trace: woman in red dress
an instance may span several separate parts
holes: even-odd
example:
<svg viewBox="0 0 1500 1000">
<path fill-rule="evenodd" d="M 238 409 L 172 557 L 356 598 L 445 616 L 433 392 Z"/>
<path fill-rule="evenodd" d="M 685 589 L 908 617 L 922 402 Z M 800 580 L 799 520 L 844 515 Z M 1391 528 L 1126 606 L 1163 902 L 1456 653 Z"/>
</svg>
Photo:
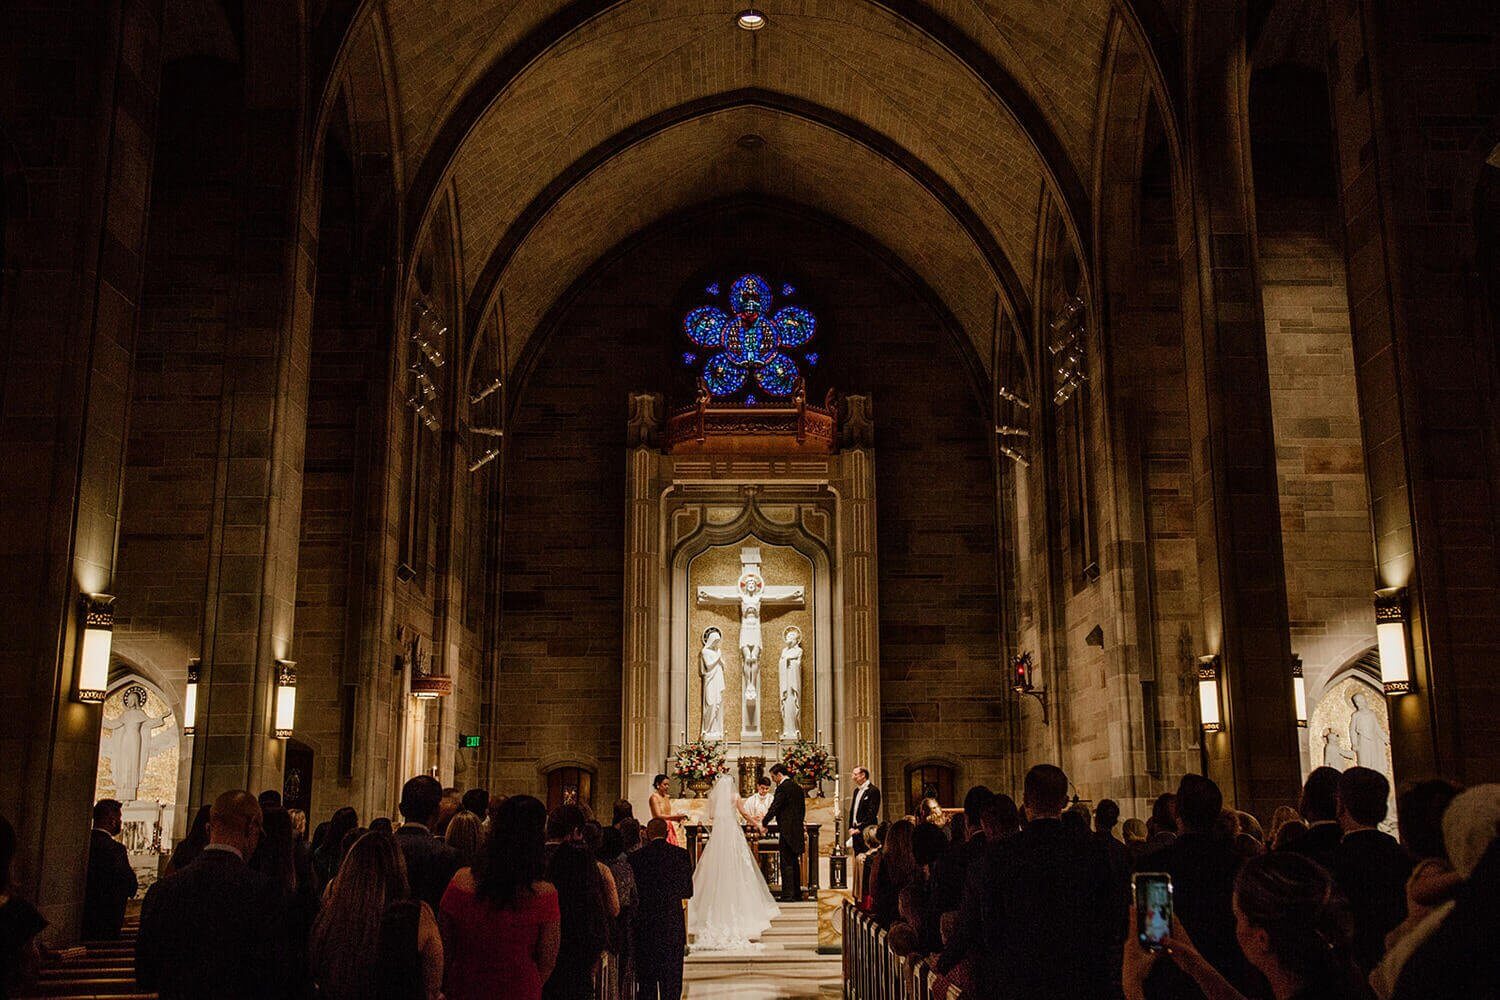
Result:
<svg viewBox="0 0 1500 1000">
<path fill-rule="evenodd" d="M 477 866 L 459 870 L 443 895 L 440 908 L 447 960 L 445 987 L 446 1000 L 478 1000 L 504 996 L 505 1000 L 539 1000 L 556 963 L 560 945 L 560 907 L 555 887 L 540 878 L 544 868 L 545 805 L 531 796 L 510 796 L 498 811 Z"/>
</svg>

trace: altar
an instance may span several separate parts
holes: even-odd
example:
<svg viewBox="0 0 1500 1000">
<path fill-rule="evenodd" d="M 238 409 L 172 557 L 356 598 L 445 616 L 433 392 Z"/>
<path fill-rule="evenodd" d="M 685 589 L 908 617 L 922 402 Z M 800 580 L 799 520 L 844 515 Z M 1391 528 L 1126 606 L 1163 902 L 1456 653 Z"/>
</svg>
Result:
<svg viewBox="0 0 1500 1000">
<path fill-rule="evenodd" d="M 633 395 L 630 407 L 626 536 L 622 777 L 626 798 L 644 803 L 656 773 L 672 774 L 672 761 L 683 744 L 704 739 L 722 746 L 733 774 L 741 762 L 768 769 L 798 739 L 825 745 L 841 766 L 878 765 L 879 693 L 873 438 L 869 401 L 856 395 L 812 406 L 798 393 L 785 402 L 755 404 L 715 402 L 702 395 L 695 405 L 667 413 L 661 395 Z M 831 799 L 809 798 L 808 822 L 832 831 L 839 806 Z M 682 799 L 678 810 L 690 815 L 701 800 Z"/>
</svg>

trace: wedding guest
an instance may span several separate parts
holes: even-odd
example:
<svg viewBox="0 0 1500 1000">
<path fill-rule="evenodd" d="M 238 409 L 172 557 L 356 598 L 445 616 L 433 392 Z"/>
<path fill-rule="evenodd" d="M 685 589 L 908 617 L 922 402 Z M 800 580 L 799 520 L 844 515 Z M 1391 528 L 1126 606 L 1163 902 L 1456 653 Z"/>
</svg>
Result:
<svg viewBox="0 0 1500 1000">
<path fill-rule="evenodd" d="M 336 874 L 345 849 L 344 840 L 349 832 L 359 827 L 357 812 L 352 807 L 344 806 L 334 812 L 323 837 L 313 854 L 313 864 L 321 886 L 325 886 Z"/>
<path fill-rule="evenodd" d="M 941 829 L 931 824 L 922 824 L 913 831 L 912 844 L 913 874 L 898 897 L 897 909 L 901 920 L 910 923 L 917 932 L 918 947 L 923 954 L 935 954 L 942 950 L 941 920 L 944 912 L 943 901 L 937 898 L 935 891 L 934 867 L 951 845 Z"/>
<path fill-rule="evenodd" d="M 545 1000 L 592 1000 L 595 987 L 595 974 L 608 941 L 608 922 L 611 916 L 606 903 L 606 890 L 600 864 L 582 843 L 580 823 L 578 840 L 570 838 L 558 844 L 548 864 L 547 879 L 556 889 L 561 919 L 561 938 L 557 963 L 543 990 Z"/>
<path fill-rule="evenodd" d="M 1283 826 L 1291 822 L 1301 822 L 1301 818 L 1294 807 L 1287 805 L 1277 806 L 1273 813 L 1268 831 L 1265 840 L 1267 846 L 1274 846 L 1278 834 Z"/>
<path fill-rule="evenodd" d="M 640 822 L 633 817 L 628 817 L 615 826 L 620 832 L 623 843 L 623 848 L 627 855 L 632 854 L 642 846 L 642 828 Z"/>
<path fill-rule="evenodd" d="M 482 788 L 472 788 L 464 793 L 461 802 L 462 810 L 473 816 L 482 823 L 488 818 L 488 812 L 490 797 L 488 791 Z"/>
<path fill-rule="evenodd" d="M 115 799 L 102 799 L 94 805 L 82 919 L 82 935 L 85 940 L 115 940 L 119 938 L 127 901 L 135 895 L 139 886 L 126 849 L 117 839 L 123 829 L 122 804 Z"/>
<path fill-rule="evenodd" d="M 559 898 L 554 886 L 543 879 L 546 808 L 539 800 L 525 794 L 507 798 L 497 811 L 477 865 L 458 871 L 441 900 L 448 966 L 445 983 L 446 1000 L 484 1000 L 500 996 L 508 1000 L 540 1000 L 544 986 L 557 964 L 561 939 Z"/>
<path fill-rule="evenodd" d="M 629 857 L 639 896 L 639 908 L 635 925 L 635 968 L 638 986 L 637 1000 L 680 1000 L 682 992 L 683 952 L 686 944 L 686 927 L 683 902 L 693 896 L 692 867 L 687 851 L 668 842 L 668 825 L 665 819 L 655 817 L 646 827 L 647 845 Z"/>
<path fill-rule="evenodd" d="M 1092 819 L 1091 812 L 1087 804 L 1080 802 L 1075 802 L 1063 814 L 1062 819 L 1065 825 L 1071 826 L 1076 830 L 1083 832 L 1092 832 Z"/>
<path fill-rule="evenodd" d="M 1146 823 L 1138 818 L 1132 817 L 1124 821 L 1122 825 L 1123 840 L 1128 854 L 1132 870 L 1146 850 L 1148 834 Z"/>
<path fill-rule="evenodd" d="M 1268 984 L 1274 1000 L 1364 1000 L 1370 993 L 1351 955 L 1347 908 L 1325 869 L 1292 852 L 1266 854 L 1247 861 L 1236 878 L 1233 896 L 1236 938 L 1248 962 Z M 1228 981 L 1211 961 L 1204 957 L 1184 924 L 1176 922 L 1163 950 L 1149 951 L 1135 945 L 1136 921 L 1133 907 L 1121 974 L 1127 1000 L 1146 1000 L 1146 982 L 1167 965 L 1181 971 L 1194 984 L 1194 995 L 1223 1000 L 1240 1000 L 1260 994 L 1258 976 L 1255 989 L 1247 994 Z"/>
<path fill-rule="evenodd" d="M 479 816 L 464 810 L 450 820 L 444 838 L 445 842 L 456 852 L 459 867 L 468 867 L 473 865 L 477 856 L 482 838 L 481 820 Z"/>
<path fill-rule="evenodd" d="M 597 853 L 599 860 L 607 866 L 613 878 L 619 900 L 619 913 L 611 923 L 608 949 L 612 957 L 614 976 L 603 1000 L 617 997 L 623 1000 L 634 1000 L 635 986 L 633 967 L 633 923 L 640 901 L 632 867 L 626 856 L 623 837 L 617 826 L 603 830 L 601 845 Z"/>
<path fill-rule="evenodd" d="M 462 798 L 455 788 L 443 788 L 441 792 L 437 816 L 427 825 L 431 833 L 436 837 L 440 839 L 445 836 L 448 824 L 452 819 L 462 811 Z"/>
<path fill-rule="evenodd" d="M 261 807 L 263 814 L 266 810 L 283 808 L 283 802 L 282 793 L 278 790 L 272 789 L 268 789 L 261 792 L 258 797 L 258 802 Z"/>
<path fill-rule="evenodd" d="M 1344 836 L 1332 855 L 1331 873 L 1349 902 L 1353 920 L 1354 957 L 1368 973 L 1382 959 L 1385 937 L 1406 918 L 1406 882 L 1413 867 L 1411 858 L 1393 837 L 1377 828 L 1386 818 L 1390 785 L 1385 776 L 1372 769 L 1355 765 L 1340 774 L 1337 786 L 1337 819 Z"/>
<path fill-rule="evenodd" d="M 870 848 L 863 840 L 853 835 L 868 827 L 878 825 L 880 820 L 881 792 L 871 781 L 868 769 L 862 766 L 856 766 L 851 770 L 852 791 L 849 810 L 847 829 L 851 831 L 850 846 L 856 854 Z"/>
<path fill-rule="evenodd" d="M 269 1000 L 295 991 L 297 973 L 289 958 L 282 890 L 269 878 L 250 869 L 244 860 L 253 854 L 261 835 L 262 813 L 255 797 L 243 789 L 224 792 L 212 803 L 208 843 L 195 863 L 154 883 L 142 903 L 135 967 L 137 982 L 143 990 L 157 992 L 163 1000 Z"/>
<path fill-rule="evenodd" d="M 315 922 L 310 939 L 310 964 L 320 1000 L 358 1000 L 367 996 L 391 1000 L 434 1000 L 441 997 L 444 960 L 443 942 L 434 915 L 425 902 L 411 899 L 401 852 L 392 837 L 367 833 L 354 843 L 328 889 L 326 901 Z"/>
<path fill-rule="evenodd" d="M 1060 817 L 1067 804 L 1068 782 L 1065 772 L 1051 764 L 1031 767 L 1025 778 L 1023 804 L 1028 822 L 1023 830 L 1002 840 L 971 871 L 959 920 L 937 966 L 938 973 L 948 973 L 960 960 L 972 956 L 977 960 L 973 998 L 1019 1000 L 1106 996 L 1113 977 L 1107 967 L 1110 910 L 1108 860 L 1100 844 L 1089 834 L 1064 829 Z"/>
<path fill-rule="evenodd" d="M 15 829 L 4 816 L 0 816 L 0 1000 L 7 1000 L 9 986 L 16 986 L 25 991 L 35 984 L 39 975 L 40 959 L 37 937 L 48 923 L 30 902 L 12 892 L 11 872 L 17 846 Z"/>
<path fill-rule="evenodd" d="M 1269 846 L 1271 850 L 1290 850 L 1303 837 L 1308 833 L 1308 826 L 1299 818 L 1282 823 Z"/>
<path fill-rule="evenodd" d="M 1151 814 L 1147 822 L 1148 835 L 1144 854 L 1149 854 L 1175 841 L 1178 830 L 1176 815 L 1176 794 L 1171 792 L 1166 792 L 1157 796 L 1153 803 Z"/>
<path fill-rule="evenodd" d="M 1334 853 L 1344 835 L 1338 820 L 1338 805 L 1337 794 L 1340 772 L 1331 767 L 1321 766 L 1311 771 L 1305 782 L 1297 810 L 1308 825 L 1308 832 L 1297 839 L 1286 848 L 1310 858 L 1326 868 L 1331 868 Z"/>
<path fill-rule="evenodd" d="M 1243 861 L 1235 851 L 1232 838 L 1221 824 L 1223 796 L 1216 783 L 1202 775 L 1188 774 L 1181 779 L 1174 799 L 1179 832 L 1172 843 L 1139 861 L 1139 868 L 1167 873 L 1172 877 L 1176 922 L 1183 926 L 1205 959 L 1242 992 L 1253 991 L 1254 976 L 1236 939 L 1233 900 L 1235 878 Z M 1148 985 L 1152 998 L 1197 997 L 1197 989 L 1179 967 L 1167 962 L 1154 969 Z"/>
<path fill-rule="evenodd" d="M 1431 779 L 1415 784 L 1398 797 L 1400 841 L 1415 864 L 1406 885 L 1407 917 L 1386 939 L 1387 950 L 1400 937 L 1420 923 L 1435 907 L 1451 899 L 1463 880 L 1451 864 L 1444 841 L 1443 817 L 1452 801 L 1460 792 L 1459 785 L 1440 779 Z"/>
<path fill-rule="evenodd" d="M 280 890 L 283 916 L 283 931 L 287 939 L 286 949 L 296 969 L 304 968 L 306 964 L 306 946 L 320 907 L 320 896 L 312 872 L 299 869 L 297 849 L 290 817 L 287 810 L 274 807 L 263 811 L 261 839 L 249 862 L 251 869 L 265 875 Z"/>
<path fill-rule="evenodd" d="M 932 797 L 926 797 L 919 803 L 916 815 L 916 823 L 930 823 L 944 829 L 947 825 L 947 817 L 937 800 Z"/>
<path fill-rule="evenodd" d="M 613 807 L 611 825 L 617 826 L 623 820 L 629 818 L 633 819 L 633 807 L 632 803 L 625 799 L 620 799 L 615 802 Z"/>
<path fill-rule="evenodd" d="M 435 911 L 439 907 L 443 893 L 459 865 L 458 853 L 432 833 L 442 807 L 443 791 L 437 780 L 427 775 L 418 775 L 405 782 L 398 808 L 403 818 L 402 826 L 396 832 L 396 838 L 405 860 L 409 886 L 414 897 L 427 903 Z"/>
<path fill-rule="evenodd" d="M 381 833 L 387 835 L 394 835 L 395 829 L 393 822 L 390 817 L 384 816 L 379 816 L 372 820 L 366 832 Z"/>
<path fill-rule="evenodd" d="M 208 826 L 210 811 L 210 805 L 206 803 L 199 807 L 185 837 L 175 846 L 164 874 L 169 874 L 181 870 L 197 858 L 202 849 L 208 842 Z"/>
<path fill-rule="evenodd" d="M 963 890 L 970 865 L 984 853 L 988 843 L 983 827 L 982 813 L 994 799 L 994 793 L 984 785 L 972 787 L 965 795 L 962 836 L 955 822 L 953 842 L 947 846 L 933 868 L 930 901 L 937 914 L 956 911 L 961 904 Z M 929 929 L 929 943 L 937 939 L 936 931 Z"/>
</svg>

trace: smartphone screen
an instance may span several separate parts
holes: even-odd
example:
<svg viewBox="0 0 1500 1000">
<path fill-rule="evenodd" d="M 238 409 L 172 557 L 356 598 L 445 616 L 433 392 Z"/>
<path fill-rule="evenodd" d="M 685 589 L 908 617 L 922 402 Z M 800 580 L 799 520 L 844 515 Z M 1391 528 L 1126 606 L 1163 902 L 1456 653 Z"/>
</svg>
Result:
<svg viewBox="0 0 1500 1000">
<path fill-rule="evenodd" d="M 1160 950 L 1171 931 L 1173 917 L 1172 894 L 1172 882 L 1169 874 L 1158 872 L 1136 873 L 1131 879 L 1136 909 L 1136 923 L 1139 943 L 1144 948 L 1151 951 Z"/>
</svg>

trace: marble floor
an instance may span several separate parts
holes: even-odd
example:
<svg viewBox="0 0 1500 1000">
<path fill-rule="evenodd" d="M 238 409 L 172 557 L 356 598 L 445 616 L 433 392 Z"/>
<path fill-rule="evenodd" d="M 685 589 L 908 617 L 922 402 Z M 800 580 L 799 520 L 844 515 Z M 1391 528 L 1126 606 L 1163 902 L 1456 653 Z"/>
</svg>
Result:
<svg viewBox="0 0 1500 1000">
<path fill-rule="evenodd" d="M 782 904 L 782 914 L 764 935 L 758 948 L 747 952 L 710 952 L 687 955 L 684 971 L 685 1000 L 820 1000 L 842 996 L 842 964 L 840 956 L 817 954 L 817 903 L 790 904 Z"/>
</svg>

